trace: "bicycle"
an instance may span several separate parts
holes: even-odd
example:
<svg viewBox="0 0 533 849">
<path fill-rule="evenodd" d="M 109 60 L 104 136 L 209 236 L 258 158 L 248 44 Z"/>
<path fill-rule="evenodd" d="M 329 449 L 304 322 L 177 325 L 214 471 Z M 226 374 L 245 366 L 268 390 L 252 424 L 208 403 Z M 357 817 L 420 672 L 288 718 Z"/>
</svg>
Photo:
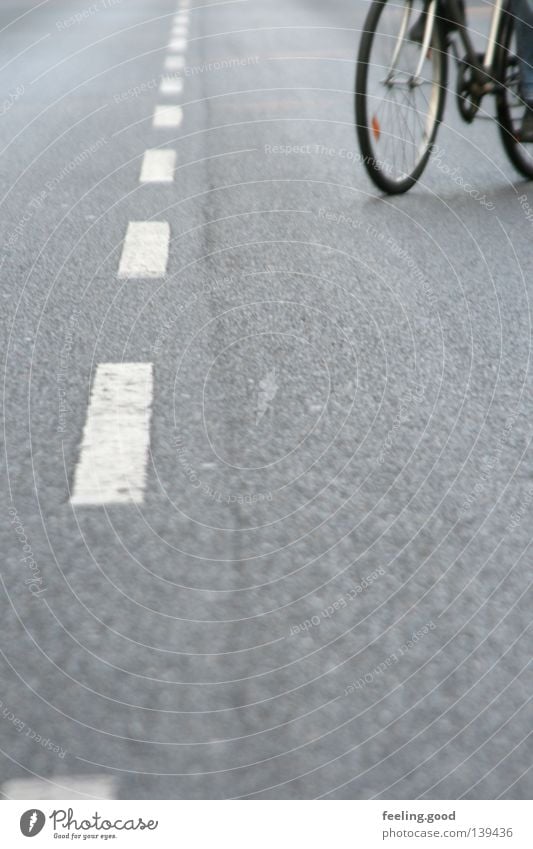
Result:
<svg viewBox="0 0 533 849">
<path fill-rule="evenodd" d="M 357 134 L 364 164 L 373 183 L 388 194 L 404 193 L 415 184 L 427 165 L 443 115 L 448 80 L 448 54 L 451 49 L 457 65 L 457 101 L 461 117 L 470 124 L 478 114 L 483 97 L 490 94 L 495 96 L 497 120 L 504 149 L 517 170 L 526 177 L 533 178 L 533 151 L 519 142 L 518 129 L 524 105 L 519 92 L 519 70 L 514 43 L 514 23 L 509 0 L 495 0 L 485 54 L 476 52 L 457 0 L 446 0 L 446 10 L 439 0 L 390 0 L 373 0 L 366 18 L 358 54 L 355 89 L 355 107 Z M 417 12 L 426 14 L 422 44 L 410 38 L 410 29 Z M 461 59 L 454 41 L 457 36 L 462 43 L 466 55 Z M 450 36 L 450 22 L 456 28 Z"/>
</svg>

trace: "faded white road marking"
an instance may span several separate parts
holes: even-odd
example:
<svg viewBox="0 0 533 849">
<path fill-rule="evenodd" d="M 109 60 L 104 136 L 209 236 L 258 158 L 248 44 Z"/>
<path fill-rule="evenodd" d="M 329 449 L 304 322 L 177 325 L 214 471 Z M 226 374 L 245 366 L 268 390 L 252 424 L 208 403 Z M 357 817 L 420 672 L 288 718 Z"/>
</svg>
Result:
<svg viewBox="0 0 533 849">
<path fill-rule="evenodd" d="M 46 780 L 37 778 L 13 779 L 5 781 L 2 785 L 2 793 L 10 799 L 20 800 L 31 799 L 50 800 L 59 799 L 80 800 L 91 798 L 103 800 L 116 798 L 116 779 L 103 775 L 55 775 Z"/>
<path fill-rule="evenodd" d="M 141 168 L 140 179 L 140 183 L 167 182 L 172 182 L 174 179 L 174 172 L 176 161 L 176 154 L 175 150 L 169 149 L 150 149 L 145 151 Z"/>
<path fill-rule="evenodd" d="M 187 40 L 181 36 L 177 38 L 172 38 L 168 45 L 168 50 L 177 53 L 181 53 L 185 51 L 187 47 Z"/>
<path fill-rule="evenodd" d="M 162 77 L 159 90 L 161 94 L 170 95 L 178 94 L 182 92 L 183 88 L 183 79 L 180 77 L 165 76 Z"/>
<path fill-rule="evenodd" d="M 172 38 L 178 38 L 180 37 L 185 38 L 188 33 L 188 29 L 187 25 L 183 24 L 175 24 L 172 30 Z"/>
<path fill-rule="evenodd" d="M 180 106 L 168 106 L 158 105 L 155 109 L 153 119 L 153 128 L 176 128 L 181 124 L 183 116 L 182 110 Z"/>
<path fill-rule="evenodd" d="M 185 57 L 181 55 L 177 56 L 170 56 L 166 57 L 165 62 L 165 69 L 169 71 L 178 71 L 183 69 L 185 65 Z"/>
<path fill-rule="evenodd" d="M 187 25 L 189 21 L 189 11 L 184 11 L 178 13 L 173 20 L 173 25 Z"/>
<path fill-rule="evenodd" d="M 170 231 L 168 222 L 141 221 L 137 222 L 129 222 L 123 247 L 118 272 L 118 278 L 159 278 L 165 275 L 168 258 Z"/>
<path fill-rule="evenodd" d="M 153 368 L 151 363 L 104 363 L 97 366 L 82 441 L 79 460 L 75 472 L 73 493 L 70 501 L 77 505 L 89 505 L 139 503 L 143 501 L 146 482 L 146 468 L 149 449 L 151 410 L 153 391 Z"/>
</svg>

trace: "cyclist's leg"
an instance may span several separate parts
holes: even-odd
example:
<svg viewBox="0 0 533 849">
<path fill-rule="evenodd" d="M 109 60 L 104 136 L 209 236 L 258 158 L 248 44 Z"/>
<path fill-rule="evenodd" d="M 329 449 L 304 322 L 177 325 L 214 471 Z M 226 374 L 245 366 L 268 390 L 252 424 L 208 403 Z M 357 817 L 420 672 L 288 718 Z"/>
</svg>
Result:
<svg viewBox="0 0 533 849">
<path fill-rule="evenodd" d="M 426 0 L 426 7 L 417 20 L 409 30 L 409 37 L 411 41 L 422 43 L 425 29 L 425 13 L 430 0 Z M 441 18 L 443 22 L 444 31 L 446 34 L 456 29 L 456 25 L 452 21 L 452 13 L 447 11 L 446 4 L 446 0 L 442 0 L 439 5 Z M 465 14 L 464 0 L 458 0 L 458 4 L 460 11 L 461 19 L 464 20 Z"/>
<path fill-rule="evenodd" d="M 512 0 L 512 12 L 515 17 L 516 41 L 516 47 L 520 70 L 520 83 L 521 95 L 527 105 L 520 133 L 520 140 L 524 142 L 533 142 L 533 0 Z"/>
<path fill-rule="evenodd" d="M 517 53 L 520 64 L 521 82 L 521 93 L 523 98 L 528 102 L 533 102 L 533 0 L 513 0 L 512 5 L 512 11 L 515 17 L 516 41 Z"/>
</svg>

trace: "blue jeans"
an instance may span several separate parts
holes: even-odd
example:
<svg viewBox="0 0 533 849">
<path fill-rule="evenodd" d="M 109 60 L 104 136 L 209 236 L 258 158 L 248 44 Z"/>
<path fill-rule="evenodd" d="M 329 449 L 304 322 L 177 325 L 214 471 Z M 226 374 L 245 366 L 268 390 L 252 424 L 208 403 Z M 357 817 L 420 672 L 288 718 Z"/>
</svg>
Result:
<svg viewBox="0 0 533 849">
<path fill-rule="evenodd" d="M 520 65 L 521 97 L 533 106 L 533 0 L 512 0 L 512 12 L 516 17 L 515 21 L 516 33 L 516 43 L 517 53 Z"/>
</svg>

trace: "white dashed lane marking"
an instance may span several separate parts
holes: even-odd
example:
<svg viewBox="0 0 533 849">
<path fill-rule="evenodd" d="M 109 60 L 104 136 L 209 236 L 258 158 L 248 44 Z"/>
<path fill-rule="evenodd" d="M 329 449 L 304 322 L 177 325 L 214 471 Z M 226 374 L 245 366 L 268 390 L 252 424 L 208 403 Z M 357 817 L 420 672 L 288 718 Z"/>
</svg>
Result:
<svg viewBox="0 0 533 849">
<path fill-rule="evenodd" d="M 38 778 L 16 779 L 5 781 L 1 786 L 3 795 L 10 799 L 19 800 L 42 800 L 67 799 L 71 800 L 96 799 L 114 799 L 116 795 L 115 779 L 104 775 L 86 775 L 82 776 L 62 775 L 52 776 L 47 780 Z"/>
<path fill-rule="evenodd" d="M 181 55 L 177 56 L 170 56 L 166 57 L 165 62 L 165 69 L 168 71 L 178 71 L 183 69 L 185 65 L 185 57 Z"/>
<path fill-rule="evenodd" d="M 142 503 L 146 484 L 146 471 L 149 449 L 151 413 L 153 390 L 153 368 L 151 363 L 104 363 L 97 366 L 84 428 L 79 460 L 75 472 L 73 492 L 71 502 L 76 505 L 89 505 Z"/>
<path fill-rule="evenodd" d="M 122 251 L 118 273 L 119 278 L 159 278 L 165 275 L 168 258 L 170 231 L 169 224 L 165 222 L 142 221 L 136 222 L 129 222 Z"/>
<path fill-rule="evenodd" d="M 159 90 L 161 94 L 170 95 L 180 94 L 183 89 L 183 80 L 181 77 L 163 76 L 161 81 Z"/>
<path fill-rule="evenodd" d="M 153 149 L 145 151 L 141 168 L 140 179 L 141 183 L 167 183 L 174 181 L 174 173 L 176 161 L 176 152 L 171 149 Z"/>
<path fill-rule="evenodd" d="M 168 51 L 180 53 L 185 51 L 187 46 L 187 40 L 182 37 L 172 38 L 168 45 Z"/>
<path fill-rule="evenodd" d="M 157 105 L 155 109 L 153 119 L 153 128 L 176 128 L 182 123 L 183 113 L 181 107 L 176 105 L 172 106 Z"/>
<path fill-rule="evenodd" d="M 166 221 L 130 221 L 126 233 L 118 270 L 118 276 L 127 278 L 138 277 L 164 277 L 167 269 L 168 255 L 168 247 L 170 239 L 170 227 Z"/>
</svg>

